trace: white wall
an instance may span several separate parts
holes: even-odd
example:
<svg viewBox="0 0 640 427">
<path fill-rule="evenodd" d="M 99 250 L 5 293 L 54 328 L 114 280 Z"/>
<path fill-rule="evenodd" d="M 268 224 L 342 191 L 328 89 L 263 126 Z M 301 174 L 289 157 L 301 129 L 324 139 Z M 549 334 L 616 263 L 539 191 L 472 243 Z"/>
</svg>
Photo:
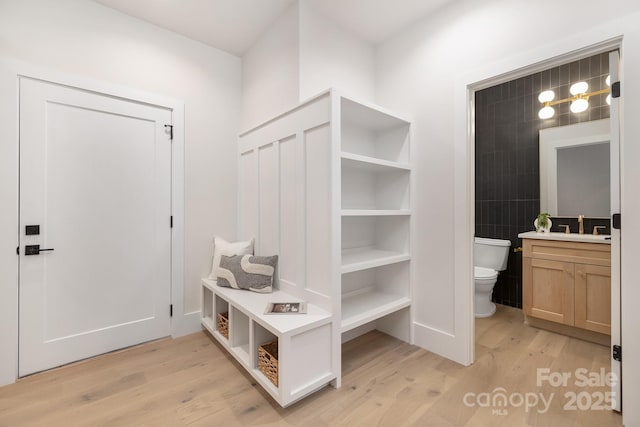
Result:
<svg viewBox="0 0 640 427">
<path fill-rule="evenodd" d="M 317 11 L 306 0 L 301 0 L 292 4 L 286 12 L 278 19 L 242 57 L 242 107 L 241 130 L 247 130 L 296 106 L 303 101 L 329 88 L 338 88 L 345 94 L 373 103 L 375 95 L 375 51 L 373 47 L 340 27 Z"/>
<path fill-rule="evenodd" d="M 336 88 L 345 94 L 367 102 L 375 102 L 375 52 L 374 47 L 351 33 L 345 30 L 313 8 L 309 2 L 302 0 L 300 6 L 300 100 L 305 100 L 329 88 Z"/>
<path fill-rule="evenodd" d="M 296 106 L 299 100 L 299 34 L 298 3 L 294 2 L 242 57 L 242 100 L 241 129 L 247 130 L 279 114 Z"/>
<path fill-rule="evenodd" d="M 613 8 L 604 7 L 600 1 L 572 1 L 558 2 L 547 0 L 533 2 L 494 0 L 481 3 L 468 0 L 456 2 L 433 17 L 422 21 L 380 46 L 377 53 L 377 102 L 388 108 L 413 115 L 415 121 L 414 153 L 418 191 L 413 205 L 416 216 L 416 236 L 414 250 L 416 286 L 416 339 L 419 344 L 464 363 L 468 362 L 469 347 L 461 344 L 472 322 L 469 305 L 471 301 L 470 272 L 464 271 L 470 256 L 470 241 L 473 231 L 470 226 L 468 196 L 472 194 L 467 175 L 474 164 L 467 145 L 467 85 L 502 74 L 624 34 L 622 53 L 624 123 L 622 149 L 622 216 L 627 219 L 622 230 L 623 330 L 624 365 L 623 370 L 624 418 L 626 425 L 640 425 L 640 409 L 636 404 L 640 397 L 640 342 L 637 331 L 638 315 L 633 306 L 640 298 L 635 269 L 640 253 L 636 243 L 640 237 L 640 224 L 633 219 L 640 218 L 640 201 L 633 187 L 640 179 L 640 147 L 636 140 L 640 132 L 640 122 L 632 119 L 640 114 L 640 81 L 634 77 L 640 75 L 640 2 L 619 0 Z"/>
<path fill-rule="evenodd" d="M 69 74 L 183 100 L 185 105 L 185 289 L 183 311 L 187 313 L 199 310 L 199 278 L 209 273 L 212 235 L 217 234 L 233 240 L 236 230 L 236 137 L 239 126 L 241 77 L 241 64 L 238 58 L 114 11 L 91 1 L 81 0 L 0 0 L 0 59 L 9 57 Z M 0 385 L 15 380 L 15 364 L 17 320 L 16 259 L 15 251 L 17 239 L 17 146 L 15 137 L 17 96 L 15 75 L 2 68 L 0 72 L 0 117 L 2 121 L 0 151 L 0 286 Z"/>
<path fill-rule="evenodd" d="M 15 75 L 13 75 L 0 64 L 0 142 L 0 218 L 0 341 L 2 345 L 0 349 L 0 386 L 15 381 L 17 373 L 17 357 L 18 331 L 17 318 L 18 314 L 17 263 L 16 249 L 17 245 L 18 198 L 17 185 L 17 172 L 18 150 L 16 137 L 17 120 Z"/>
</svg>

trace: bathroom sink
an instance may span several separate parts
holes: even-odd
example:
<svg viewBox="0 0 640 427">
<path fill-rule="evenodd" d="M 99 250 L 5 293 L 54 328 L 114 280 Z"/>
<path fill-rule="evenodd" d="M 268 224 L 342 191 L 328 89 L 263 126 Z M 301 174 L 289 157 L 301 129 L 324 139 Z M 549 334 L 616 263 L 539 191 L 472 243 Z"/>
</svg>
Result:
<svg viewBox="0 0 640 427">
<path fill-rule="evenodd" d="M 561 232 L 539 233 L 535 231 L 530 231 L 518 234 L 518 237 L 522 239 L 535 239 L 546 240 L 569 241 L 591 243 L 611 244 L 611 235 L 606 235 L 580 234 L 574 233 L 568 234 Z"/>
</svg>

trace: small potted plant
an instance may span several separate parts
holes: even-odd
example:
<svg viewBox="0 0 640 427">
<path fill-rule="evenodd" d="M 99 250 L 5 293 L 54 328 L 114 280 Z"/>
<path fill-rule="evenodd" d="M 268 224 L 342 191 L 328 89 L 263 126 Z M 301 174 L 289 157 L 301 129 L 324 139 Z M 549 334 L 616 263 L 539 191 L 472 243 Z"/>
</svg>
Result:
<svg viewBox="0 0 640 427">
<path fill-rule="evenodd" d="M 544 213 L 539 213 L 537 217 L 534 222 L 534 226 L 535 226 L 537 232 L 541 233 L 542 232 L 549 232 L 551 228 L 552 222 L 550 218 L 550 214 L 546 212 L 542 212 Z"/>
</svg>

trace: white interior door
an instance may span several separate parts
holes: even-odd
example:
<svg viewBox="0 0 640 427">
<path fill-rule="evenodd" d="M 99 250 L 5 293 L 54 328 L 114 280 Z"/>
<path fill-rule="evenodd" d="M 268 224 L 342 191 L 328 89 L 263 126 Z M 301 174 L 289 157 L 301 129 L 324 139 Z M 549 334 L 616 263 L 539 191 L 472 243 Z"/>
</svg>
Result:
<svg viewBox="0 0 640 427">
<path fill-rule="evenodd" d="M 619 379 L 612 384 L 612 393 L 613 399 L 612 410 L 621 411 L 621 362 L 613 358 L 613 346 L 621 346 L 621 266 L 620 261 L 621 235 L 620 230 L 612 227 L 611 232 L 611 341 L 612 348 L 611 371 Z M 612 98 L 610 109 L 610 134 L 611 210 L 612 215 L 620 212 L 620 131 L 619 98 Z M 612 84 L 619 81 L 619 53 L 615 51 L 609 54 L 610 77 Z"/>
<path fill-rule="evenodd" d="M 19 372 L 21 376 L 164 336 L 170 335 L 171 201 L 171 141 L 163 125 L 172 123 L 170 110 L 40 81 L 22 78 L 20 82 L 20 289 Z M 27 234 L 27 226 L 39 225 L 39 234 Z"/>
</svg>

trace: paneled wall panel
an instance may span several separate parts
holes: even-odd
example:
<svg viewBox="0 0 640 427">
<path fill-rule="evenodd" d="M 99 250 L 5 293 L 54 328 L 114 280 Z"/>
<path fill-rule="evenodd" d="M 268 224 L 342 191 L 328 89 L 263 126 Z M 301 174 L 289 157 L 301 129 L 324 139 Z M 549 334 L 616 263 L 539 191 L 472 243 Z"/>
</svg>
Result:
<svg viewBox="0 0 640 427">
<path fill-rule="evenodd" d="M 303 137 L 294 136 L 281 141 L 279 147 L 280 169 L 280 222 L 279 226 L 280 244 L 280 280 L 285 281 L 290 285 L 304 288 L 306 263 L 305 248 L 306 225 L 305 216 L 306 207 L 304 190 L 305 182 Z"/>
<path fill-rule="evenodd" d="M 330 159 L 331 152 L 330 127 L 328 123 L 305 132 L 306 163 L 307 179 L 306 184 L 307 204 L 307 240 L 306 244 L 307 262 L 307 279 L 306 288 L 314 292 L 329 297 L 331 292 L 331 220 L 329 207 L 331 203 L 331 169 L 326 166 L 331 164 Z"/>
<path fill-rule="evenodd" d="M 239 214 L 238 235 L 239 239 L 244 240 L 254 238 L 258 235 L 258 155 L 256 149 L 240 155 L 239 164 L 239 193 L 238 197 L 239 203 Z"/>
<path fill-rule="evenodd" d="M 277 288 L 325 309 L 330 309 L 331 283 L 331 189 L 331 165 L 330 100 L 327 93 L 302 107 L 286 113 L 240 136 L 239 141 L 239 238 L 245 239 L 256 237 L 256 255 L 279 255 Z"/>
<path fill-rule="evenodd" d="M 258 172 L 259 178 L 258 187 L 259 185 L 259 234 L 255 251 L 257 255 L 268 256 L 278 254 L 279 250 L 279 169 L 276 143 L 272 143 L 258 148 L 259 156 L 259 168 Z"/>
</svg>

